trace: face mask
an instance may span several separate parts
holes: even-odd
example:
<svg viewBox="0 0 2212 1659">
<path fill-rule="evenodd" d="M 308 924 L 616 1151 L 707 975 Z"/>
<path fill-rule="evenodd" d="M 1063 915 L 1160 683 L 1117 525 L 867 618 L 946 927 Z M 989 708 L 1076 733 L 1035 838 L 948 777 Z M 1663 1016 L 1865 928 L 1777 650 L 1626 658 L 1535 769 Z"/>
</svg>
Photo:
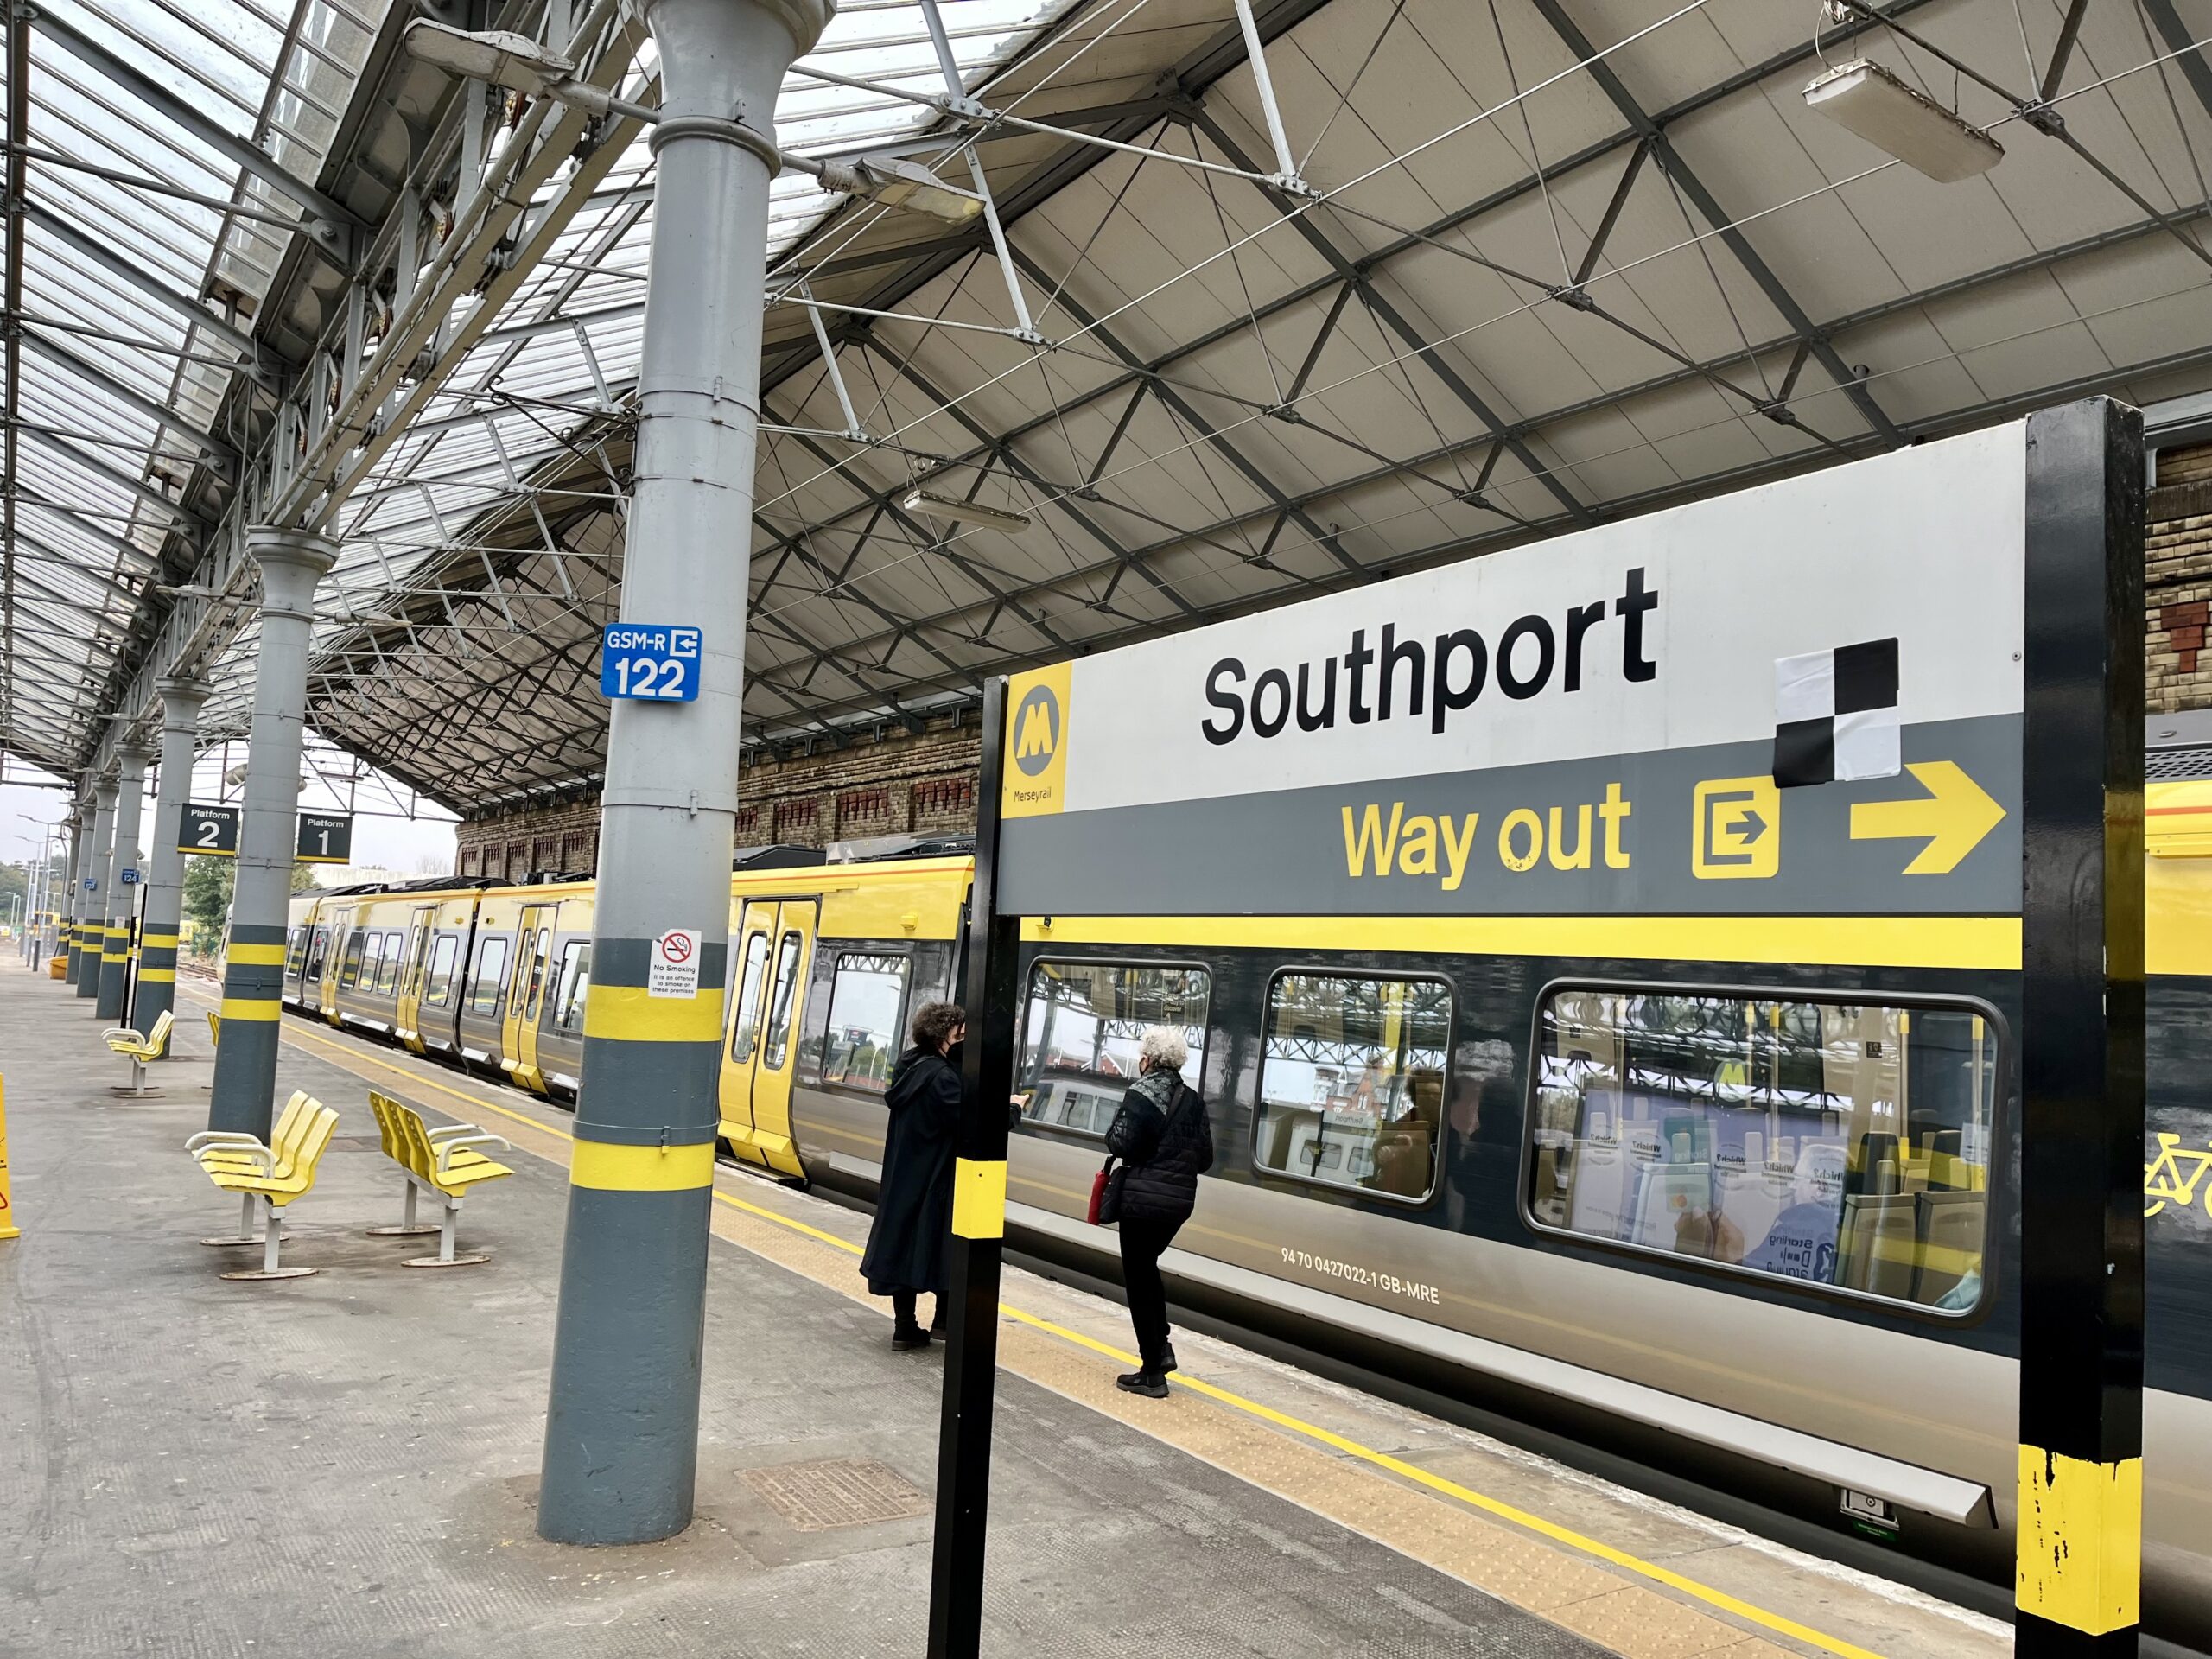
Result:
<svg viewBox="0 0 2212 1659">
<path fill-rule="evenodd" d="M 964 1039 L 950 1044 L 945 1052 L 944 1058 L 948 1063 L 956 1069 L 961 1068 L 964 1047 Z"/>
</svg>

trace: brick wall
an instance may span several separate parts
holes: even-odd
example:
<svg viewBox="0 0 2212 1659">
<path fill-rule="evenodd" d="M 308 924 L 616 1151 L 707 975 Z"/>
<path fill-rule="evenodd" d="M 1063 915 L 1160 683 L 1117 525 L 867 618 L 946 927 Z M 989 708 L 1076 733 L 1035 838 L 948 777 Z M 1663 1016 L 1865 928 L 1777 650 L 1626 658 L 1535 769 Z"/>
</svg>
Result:
<svg viewBox="0 0 2212 1659">
<path fill-rule="evenodd" d="M 2156 483 L 2149 496 L 2146 528 L 2147 708 L 2154 715 L 2212 708 L 2212 653 L 2206 652 L 2208 615 L 2212 613 L 2212 445 L 2161 451 Z"/>
<path fill-rule="evenodd" d="M 739 846 L 779 843 L 822 847 L 832 842 L 906 833 L 962 835 L 975 829 L 978 744 L 972 711 L 959 726 L 938 721 L 918 735 L 895 729 L 875 738 L 858 737 L 842 750 L 818 749 L 759 760 L 741 772 L 735 838 Z M 498 813 L 461 823 L 458 830 L 458 874 L 518 880 L 537 870 L 592 871 L 597 867 L 598 806 L 595 797 L 557 806 Z"/>
</svg>

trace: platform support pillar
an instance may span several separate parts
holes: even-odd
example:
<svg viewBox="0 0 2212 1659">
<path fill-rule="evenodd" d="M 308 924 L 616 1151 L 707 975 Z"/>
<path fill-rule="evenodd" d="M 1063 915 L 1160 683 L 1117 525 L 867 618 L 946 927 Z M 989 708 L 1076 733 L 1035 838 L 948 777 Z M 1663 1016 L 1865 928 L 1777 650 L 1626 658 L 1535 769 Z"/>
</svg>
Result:
<svg viewBox="0 0 2212 1659">
<path fill-rule="evenodd" d="M 2024 1659 L 2103 1659 L 2139 1650 L 2145 1298 L 2143 1188 L 2145 1099 L 2143 447 L 2140 414 L 2101 398 L 2032 416 L 2028 424 L 2021 1061 L 2021 1326 L 2015 1652 Z"/>
<path fill-rule="evenodd" d="M 122 1024 L 126 1015 L 130 972 L 130 944 L 139 876 L 139 843 L 146 766 L 151 753 L 135 741 L 127 741 L 117 748 L 118 775 L 110 861 L 105 874 L 105 934 L 102 946 L 95 1012 L 104 1021 Z"/>
<path fill-rule="evenodd" d="M 981 725 L 976 865 L 970 900 L 963 1003 L 969 1020 L 963 1054 L 963 1093 L 972 1113 L 957 1162 L 952 1236 L 946 1269 L 949 1303 L 940 1427 L 927 1655 L 930 1659 L 975 1659 L 981 1644 L 1008 1146 L 1008 1107 L 1014 1084 L 1019 1005 L 1019 918 L 997 915 L 995 885 L 1007 731 L 1006 680 L 987 684 Z"/>
<path fill-rule="evenodd" d="M 65 982 L 73 987 L 82 969 L 80 920 L 83 900 L 83 876 L 90 856 L 93 809 L 89 791 L 77 799 L 70 823 L 68 851 L 57 894 L 57 948 L 65 955 Z"/>
<path fill-rule="evenodd" d="M 200 709 L 213 690 L 207 683 L 190 677 L 164 677 L 156 682 L 162 703 L 162 726 L 154 821 L 141 935 L 141 953 L 135 1012 L 137 1030 L 149 1033 L 163 1012 L 173 1012 L 181 925 L 183 854 L 181 849 L 183 809 L 189 798 Z M 175 1051 L 172 1042 L 158 1058 L 166 1061 Z"/>
<path fill-rule="evenodd" d="M 224 1033 L 218 1048 L 208 1123 L 210 1129 L 249 1132 L 266 1141 L 271 1130 L 290 879 L 296 861 L 297 801 L 305 721 L 307 671 L 315 587 L 338 556 L 336 543 L 310 531 L 261 525 L 249 531 L 248 548 L 259 567 L 262 589 L 255 687 L 247 766 L 242 793 L 238 852 L 225 961 L 221 1009 Z"/>
<path fill-rule="evenodd" d="M 651 137 L 658 171 L 639 380 L 639 434 L 620 612 L 625 623 L 697 626 L 702 637 L 696 701 L 614 702 L 608 733 L 593 953 L 537 1518 L 539 1535 L 551 1541 L 607 1546 L 654 1541 L 683 1530 L 693 1518 L 703 1318 L 739 766 L 751 513 L 758 415 L 769 185 L 777 169 L 773 115 L 785 69 L 817 40 L 834 9 L 830 0 L 643 0 L 662 70 L 661 119 Z M 657 941 L 681 936 L 679 960 L 648 990 Z"/>
<path fill-rule="evenodd" d="M 106 917 L 109 900 L 105 889 L 110 875 L 118 784 L 112 777 L 96 779 L 93 785 L 94 812 L 92 833 L 80 887 L 82 900 L 78 911 L 78 934 L 82 964 L 75 976 L 76 995 L 82 999 L 97 1001 L 106 938 Z"/>
</svg>

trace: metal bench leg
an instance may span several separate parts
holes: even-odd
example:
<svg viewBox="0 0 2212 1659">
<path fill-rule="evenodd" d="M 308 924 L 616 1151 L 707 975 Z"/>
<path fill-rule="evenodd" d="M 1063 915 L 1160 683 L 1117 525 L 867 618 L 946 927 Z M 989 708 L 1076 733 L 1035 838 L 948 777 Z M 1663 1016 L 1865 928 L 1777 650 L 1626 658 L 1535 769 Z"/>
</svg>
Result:
<svg viewBox="0 0 2212 1659">
<path fill-rule="evenodd" d="M 439 1255 L 435 1257 L 427 1256 L 408 1260 L 403 1265 L 419 1268 L 444 1268 L 482 1263 L 489 1260 L 488 1255 L 482 1253 L 455 1254 L 458 1220 L 462 1201 L 458 1198 L 448 1197 L 444 1201 Z"/>
<path fill-rule="evenodd" d="M 411 1176 L 406 1179 L 403 1222 L 398 1225 L 377 1226 L 365 1230 L 368 1235 L 377 1236 L 397 1236 L 421 1235 L 440 1231 L 439 1226 L 429 1224 L 417 1224 L 418 1185 Z"/>
<path fill-rule="evenodd" d="M 200 1241 L 204 1246 L 229 1247 L 257 1244 L 264 1242 L 255 1225 L 255 1194 L 241 1194 L 241 1211 L 239 1229 L 238 1235 L 203 1237 Z"/>
<path fill-rule="evenodd" d="M 308 1276 L 320 1271 L 315 1268 L 300 1266 L 284 1267 L 279 1265 L 283 1211 L 265 1198 L 262 1200 L 267 1206 L 264 1244 L 264 1260 L 262 1268 L 257 1270 L 238 1270 L 220 1274 L 226 1280 L 254 1281 Z"/>
<path fill-rule="evenodd" d="M 147 1068 L 143 1060 L 137 1055 L 130 1055 L 131 1081 L 130 1086 L 111 1085 L 109 1092 L 118 1098 L 148 1099 L 162 1097 L 165 1090 L 148 1085 Z"/>
</svg>

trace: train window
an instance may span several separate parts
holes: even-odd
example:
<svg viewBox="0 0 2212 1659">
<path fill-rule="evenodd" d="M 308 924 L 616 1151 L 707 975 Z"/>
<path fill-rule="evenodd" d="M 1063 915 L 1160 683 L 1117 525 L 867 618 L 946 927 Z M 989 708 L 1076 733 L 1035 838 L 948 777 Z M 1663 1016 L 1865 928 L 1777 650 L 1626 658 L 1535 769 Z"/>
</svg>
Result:
<svg viewBox="0 0 2212 1659">
<path fill-rule="evenodd" d="M 1295 971 L 1278 975 L 1269 986 L 1254 1157 L 1260 1168 L 1331 1186 L 1419 1201 L 1432 1192 L 1437 1166 L 1452 1038 L 1452 1007 L 1449 988 L 1440 980 L 1352 977 Z"/>
<path fill-rule="evenodd" d="M 478 953 L 477 966 L 469 1002 L 470 1012 L 487 1016 L 497 1014 L 511 941 L 503 935 L 486 938 Z"/>
<path fill-rule="evenodd" d="M 730 1054 L 732 1061 L 741 1064 L 750 1060 L 760 1027 L 759 1002 L 767 953 L 767 935 L 764 932 L 753 932 L 747 938 L 739 993 L 734 1003 Z"/>
<path fill-rule="evenodd" d="M 318 926 L 314 931 L 312 942 L 304 976 L 308 981 L 319 981 L 322 976 L 326 961 L 328 941 L 328 929 Z"/>
<path fill-rule="evenodd" d="M 565 945 L 555 992 L 556 1026 L 564 1033 L 580 1031 L 583 1021 L 589 980 L 591 943 L 586 939 L 571 940 Z"/>
<path fill-rule="evenodd" d="M 1143 1030 L 1156 1025 L 1180 1030 L 1190 1050 L 1181 1075 L 1194 1088 L 1201 1080 L 1211 978 L 1205 969 L 1179 965 L 1040 962 L 1032 969 L 1015 1087 L 1026 1094 L 1023 1110 L 1027 1122 L 1102 1137 L 1138 1072 L 1139 1047 Z"/>
<path fill-rule="evenodd" d="M 527 999 L 524 1005 L 525 1020 L 534 1020 L 538 1014 L 540 998 L 543 985 L 546 967 L 550 958 L 549 930 L 541 929 L 537 932 L 529 969 Z"/>
<path fill-rule="evenodd" d="M 289 940 L 284 974 L 286 980 L 296 981 L 301 978 L 308 951 L 308 929 L 303 925 L 292 931 Z"/>
<path fill-rule="evenodd" d="M 339 982 L 340 989 L 351 988 L 356 984 L 361 966 L 367 936 L 357 932 L 348 940 L 343 957 Z"/>
<path fill-rule="evenodd" d="M 454 934 L 443 934 L 437 938 L 432 950 L 427 984 L 423 1000 L 429 1006 L 442 1006 L 447 1001 L 452 987 L 454 964 L 458 954 L 459 938 Z"/>
<path fill-rule="evenodd" d="M 865 954 L 839 954 L 830 991 L 822 1074 L 822 1082 L 880 1092 L 886 1087 L 889 1070 L 901 1050 L 900 1020 L 910 965 L 906 957 Z"/>
<path fill-rule="evenodd" d="M 1538 1225 L 1623 1245 L 1952 1312 L 1968 1312 L 1980 1302 L 1999 1047 L 1997 1027 L 1975 1008 L 1815 1001 L 1716 992 L 1555 987 L 1538 1009 L 1529 1213 Z"/>
<path fill-rule="evenodd" d="M 761 1064 L 770 1071 L 781 1068 L 787 1054 L 795 1006 L 799 961 L 802 953 L 803 938 L 798 931 L 785 931 L 779 946 L 768 1021 L 764 1039 Z"/>
<path fill-rule="evenodd" d="M 392 931 L 384 935 L 384 955 L 378 967 L 375 988 L 377 995 L 386 995 L 393 994 L 396 988 L 404 949 L 404 940 L 401 932 Z"/>
</svg>

